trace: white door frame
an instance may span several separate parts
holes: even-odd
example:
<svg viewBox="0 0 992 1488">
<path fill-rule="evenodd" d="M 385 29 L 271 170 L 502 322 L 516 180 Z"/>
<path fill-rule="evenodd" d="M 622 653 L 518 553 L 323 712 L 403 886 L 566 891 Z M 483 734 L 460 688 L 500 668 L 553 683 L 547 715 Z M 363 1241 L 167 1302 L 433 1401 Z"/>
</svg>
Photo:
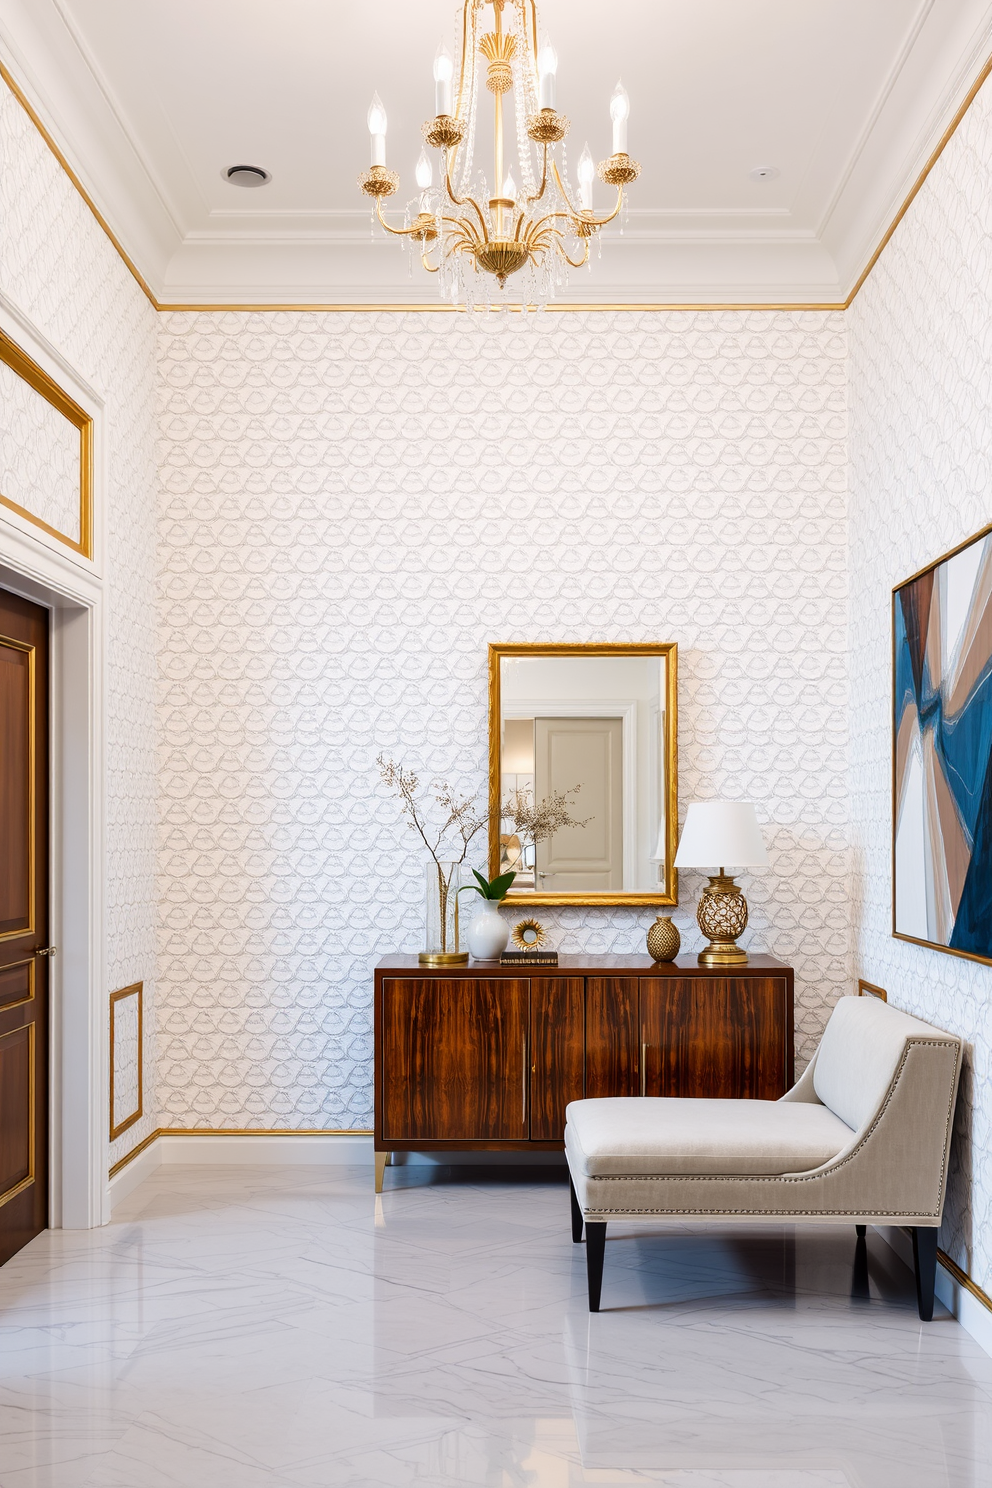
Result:
<svg viewBox="0 0 992 1488">
<path fill-rule="evenodd" d="M 0 585 L 51 611 L 50 774 L 51 798 L 50 941 L 59 951 L 50 961 L 50 1227 L 90 1228 L 108 1221 L 107 1022 L 104 1011 L 106 979 L 104 678 L 105 674 L 105 611 L 102 575 L 106 478 L 103 400 L 5 295 L 0 292 L 0 326 L 94 418 L 94 558 L 89 561 L 15 513 L 0 508 Z"/>
</svg>

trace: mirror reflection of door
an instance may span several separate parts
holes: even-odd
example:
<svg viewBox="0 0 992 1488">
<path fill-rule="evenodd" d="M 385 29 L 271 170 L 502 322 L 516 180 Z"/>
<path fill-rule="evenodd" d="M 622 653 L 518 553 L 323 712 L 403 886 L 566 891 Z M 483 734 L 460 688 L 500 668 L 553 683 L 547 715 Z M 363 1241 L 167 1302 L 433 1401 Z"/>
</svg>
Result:
<svg viewBox="0 0 992 1488">
<path fill-rule="evenodd" d="M 567 793 L 580 783 L 582 789 L 570 802 L 571 815 L 585 823 L 581 826 L 568 827 L 536 845 L 537 887 L 550 892 L 620 892 L 623 888 L 623 719 L 619 717 L 537 717 L 534 721 L 535 792 L 538 800 L 552 794 Z"/>
</svg>

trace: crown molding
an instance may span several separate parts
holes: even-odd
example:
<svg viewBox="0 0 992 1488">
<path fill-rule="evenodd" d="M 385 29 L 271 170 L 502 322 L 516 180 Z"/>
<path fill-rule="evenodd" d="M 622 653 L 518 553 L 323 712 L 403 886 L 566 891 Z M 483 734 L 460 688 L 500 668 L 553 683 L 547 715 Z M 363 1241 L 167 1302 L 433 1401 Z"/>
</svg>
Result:
<svg viewBox="0 0 992 1488">
<path fill-rule="evenodd" d="M 66 34 L 59 41 L 39 22 L 33 44 L 50 62 L 39 72 L 25 61 L 25 11 L 42 18 L 48 8 L 22 0 L 9 0 L 0 25 L 0 44 L 15 67 L 0 62 L 0 79 L 12 90 L 156 311 L 453 312 L 435 300 L 431 282 L 397 283 L 397 245 L 355 231 L 366 215 L 334 208 L 318 214 L 267 211 L 259 220 L 237 210 L 210 214 L 218 228 L 184 233 L 128 138 L 122 117 L 57 1 L 53 1 Z M 869 212 L 873 227 L 841 221 L 844 199 L 877 143 L 879 121 L 915 85 L 908 64 L 919 65 L 936 0 L 925 0 L 823 218 L 820 235 L 785 225 L 792 213 L 778 208 L 734 212 L 638 209 L 625 237 L 608 240 L 594 280 L 572 285 L 551 308 L 561 311 L 836 311 L 849 307 L 992 70 L 992 4 L 971 0 L 961 25 L 972 23 L 962 57 L 959 36 L 945 41 L 935 100 L 911 141 L 889 127 L 888 148 L 902 154 L 899 194 Z M 113 183 L 117 216 L 91 183 L 93 174 Z M 85 61 L 89 90 L 72 71 L 67 48 Z M 68 135 L 78 142 L 71 155 L 62 142 Z M 252 220 L 252 228 L 233 228 L 238 220 Z M 860 237 L 861 249 L 851 249 L 852 233 Z M 52 108 L 53 87 L 61 106 Z M 837 262 L 850 266 L 840 276 Z"/>
</svg>

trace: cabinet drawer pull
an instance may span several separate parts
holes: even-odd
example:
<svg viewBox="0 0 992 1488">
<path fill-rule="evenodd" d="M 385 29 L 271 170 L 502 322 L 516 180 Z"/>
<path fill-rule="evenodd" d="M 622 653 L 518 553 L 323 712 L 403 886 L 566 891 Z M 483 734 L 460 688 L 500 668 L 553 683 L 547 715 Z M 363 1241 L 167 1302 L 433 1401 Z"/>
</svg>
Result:
<svg viewBox="0 0 992 1488">
<path fill-rule="evenodd" d="M 641 1042 L 640 1072 L 640 1093 L 641 1097 L 645 1097 L 646 1091 L 646 1074 L 647 1052 L 648 1046 L 646 1042 Z"/>
<path fill-rule="evenodd" d="M 525 1031 L 523 1041 L 522 1084 L 522 1125 L 527 1126 L 528 1108 L 528 1075 L 529 1053 L 528 1037 Z"/>
</svg>

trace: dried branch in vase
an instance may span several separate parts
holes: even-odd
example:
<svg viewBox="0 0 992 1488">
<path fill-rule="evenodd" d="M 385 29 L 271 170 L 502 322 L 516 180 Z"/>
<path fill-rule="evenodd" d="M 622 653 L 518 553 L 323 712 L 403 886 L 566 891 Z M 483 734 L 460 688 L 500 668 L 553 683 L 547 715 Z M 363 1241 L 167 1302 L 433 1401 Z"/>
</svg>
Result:
<svg viewBox="0 0 992 1488">
<path fill-rule="evenodd" d="M 435 863 L 448 862 L 463 863 L 474 836 L 488 823 L 488 813 L 483 810 L 474 796 L 460 797 L 444 782 L 434 782 L 427 792 L 421 791 L 419 776 L 380 754 L 377 761 L 382 782 L 399 796 L 402 808 L 408 819 L 407 825 L 418 833 Z M 431 808 L 430 798 L 441 811 Z"/>
<path fill-rule="evenodd" d="M 516 788 L 504 800 L 501 807 L 502 820 L 512 824 L 516 832 L 534 844 L 552 837 L 564 828 L 585 826 L 593 818 L 577 819 L 570 814 L 569 802 L 581 789 L 580 784 L 564 792 L 553 792 L 535 802 L 527 788 Z"/>
</svg>

